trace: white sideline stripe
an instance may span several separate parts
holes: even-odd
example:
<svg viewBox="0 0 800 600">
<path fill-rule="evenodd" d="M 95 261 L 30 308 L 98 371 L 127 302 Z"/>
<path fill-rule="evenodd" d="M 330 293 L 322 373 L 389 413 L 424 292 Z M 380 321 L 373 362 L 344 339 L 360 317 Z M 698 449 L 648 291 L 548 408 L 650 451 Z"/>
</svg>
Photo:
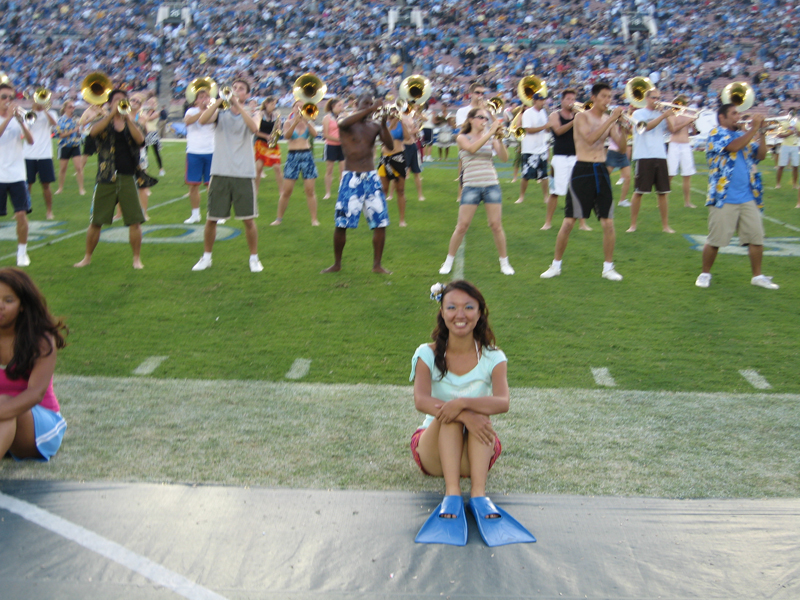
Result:
<svg viewBox="0 0 800 600">
<path fill-rule="evenodd" d="M 293 363 L 289 371 L 284 375 L 288 379 L 300 379 L 308 374 L 312 360 L 308 359 L 298 358 Z"/>
<path fill-rule="evenodd" d="M 92 532 L 27 502 L 11 497 L 0 492 L 0 507 L 77 544 L 141 575 L 155 583 L 176 593 L 190 600 L 226 600 L 225 598 L 154 562 Z"/>
<path fill-rule="evenodd" d="M 146 375 L 152 373 L 161 363 L 169 358 L 168 356 L 152 356 L 145 359 L 133 372 L 133 374 L 140 375 Z"/>
<path fill-rule="evenodd" d="M 85 234 L 89 228 L 87 228 L 77 231 L 34 245 L 28 247 L 29 252 L 79 235 Z M 189 197 L 188 193 L 179 197 L 171 199 L 162 203 L 153 205 L 148 208 L 148 212 L 151 210 L 171 204 L 180 200 L 185 199 Z M 0 257 L 0 261 L 6 260 L 10 258 L 16 258 L 16 251 L 14 252 Z M 201 193 L 205 193 L 205 189 L 201 189 Z"/>
<path fill-rule="evenodd" d="M 607 368 L 591 368 L 592 374 L 597 385 L 608 387 L 616 387 L 616 383 L 610 372 Z"/>
<path fill-rule="evenodd" d="M 466 241 L 466 236 L 462 241 L 458 249 L 454 260 L 454 264 L 452 274 L 452 280 L 460 280 L 464 278 L 465 251 Z"/>
<path fill-rule="evenodd" d="M 795 226 L 784 222 L 772 217 L 766 215 L 762 215 L 763 219 L 785 227 L 790 230 L 795 231 L 800 231 L 800 227 Z"/>
<path fill-rule="evenodd" d="M 771 389 L 772 387 L 763 376 L 762 376 L 755 370 L 739 370 L 740 375 L 748 381 L 754 388 L 759 389 Z"/>
</svg>

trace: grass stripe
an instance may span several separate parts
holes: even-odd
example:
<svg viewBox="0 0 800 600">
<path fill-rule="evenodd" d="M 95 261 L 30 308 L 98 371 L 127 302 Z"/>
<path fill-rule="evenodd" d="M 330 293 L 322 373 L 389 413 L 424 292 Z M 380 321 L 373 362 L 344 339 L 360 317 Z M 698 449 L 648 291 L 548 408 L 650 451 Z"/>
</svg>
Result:
<svg viewBox="0 0 800 600">
<path fill-rule="evenodd" d="M 454 260 L 454 264 L 452 272 L 452 280 L 459 280 L 464 278 L 465 256 L 466 236 L 462 241 L 458 249 Z"/>
<path fill-rule="evenodd" d="M 189 600 L 225 600 L 225 598 L 154 562 L 132 551 L 93 532 L 27 502 L 0 493 L 0 507 L 24 519 L 77 544 L 141 575 L 158 585 L 168 589 Z"/>
<path fill-rule="evenodd" d="M 762 376 L 755 370 L 740 370 L 739 372 L 754 388 L 762 390 L 767 389 L 771 389 L 772 387 L 763 376 Z"/>
<path fill-rule="evenodd" d="M 151 356 L 144 360 L 133 372 L 133 374 L 140 375 L 145 375 L 150 374 L 163 362 L 169 358 L 168 356 Z"/>
<path fill-rule="evenodd" d="M 308 359 L 298 358 L 293 363 L 290 369 L 285 376 L 288 379 L 292 379 L 294 380 L 303 378 L 309 372 L 312 360 Z"/>
</svg>

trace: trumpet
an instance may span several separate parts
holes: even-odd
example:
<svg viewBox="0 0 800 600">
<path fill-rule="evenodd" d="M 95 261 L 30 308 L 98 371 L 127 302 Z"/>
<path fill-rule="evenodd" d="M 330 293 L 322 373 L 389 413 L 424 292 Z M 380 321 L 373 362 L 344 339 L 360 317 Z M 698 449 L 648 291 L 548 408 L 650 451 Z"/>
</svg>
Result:
<svg viewBox="0 0 800 600">
<path fill-rule="evenodd" d="M 762 123 L 768 124 L 765 128 L 767 131 L 780 129 L 784 128 L 784 124 L 790 124 L 790 115 L 782 115 L 784 116 L 768 117 L 763 119 Z M 743 119 L 736 122 L 741 125 L 749 125 L 752 123 L 752 119 Z"/>
<path fill-rule="evenodd" d="M 219 91 L 219 96 L 223 101 L 220 108 L 223 110 L 229 110 L 231 105 L 230 101 L 233 95 L 233 91 L 231 87 L 226 85 Z"/>
<path fill-rule="evenodd" d="M 106 103 L 113 88 L 111 81 L 108 76 L 101 72 L 93 72 L 84 78 L 81 84 L 81 94 L 84 100 L 88 103 L 96 106 L 100 106 Z"/>
<path fill-rule="evenodd" d="M 218 95 L 218 87 L 216 83 L 212 78 L 207 76 L 202 78 L 197 78 L 191 81 L 186 90 L 185 95 L 186 99 L 190 104 L 194 103 L 198 94 L 202 91 L 204 91 L 208 93 L 211 99 L 216 99 Z"/>
<path fill-rule="evenodd" d="M 635 108 L 643 108 L 647 105 L 646 98 L 647 94 L 656 87 L 648 77 L 634 77 L 626 83 L 624 95 L 626 100 Z"/>
<path fill-rule="evenodd" d="M 401 99 L 397 99 L 395 102 L 387 103 L 381 106 L 374 114 L 374 118 L 381 121 L 384 117 L 388 119 L 397 118 L 408 111 L 409 105 L 407 102 Z"/>
<path fill-rule="evenodd" d="M 127 98 L 123 98 L 118 102 L 117 107 L 118 112 L 122 115 L 127 116 L 132 112 L 132 108 L 130 103 Z"/>
<path fill-rule="evenodd" d="M 305 102 L 301 109 L 301 114 L 306 118 L 313 121 L 318 117 L 319 111 L 317 104 L 322 101 L 327 91 L 327 85 L 318 77 L 310 73 L 306 73 L 295 80 L 292 92 L 294 99 L 299 102 Z"/>
<path fill-rule="evenodd" d="M 16 112 L 17 117 L 25 122 L 25 125 L 29 127 L 35 123 L 37 119 L 37 115 L 33 110 L 27 111 L 21 107 L 17 107 Z"/>
<path fill-rule="evenodd" d="M 737 108 L 737 112 L 743 112 L 752 107 L 755 101 L 755 92 L 753 87 L 746 82 L 734 82 L 725 86 L 720 96 L 720 100 L 722 104 L 734 104 Z"/>
<path fill-rule="evenodd" d="M 522 78 L 518 83 L 517 90 L 518 96 L 525 106 L 532 106 L 535 94 L 546 97 L 548 92 L 546 83 L 543 79 L 539 78 L 534 75 L 530 75 Z"/>
</svg>

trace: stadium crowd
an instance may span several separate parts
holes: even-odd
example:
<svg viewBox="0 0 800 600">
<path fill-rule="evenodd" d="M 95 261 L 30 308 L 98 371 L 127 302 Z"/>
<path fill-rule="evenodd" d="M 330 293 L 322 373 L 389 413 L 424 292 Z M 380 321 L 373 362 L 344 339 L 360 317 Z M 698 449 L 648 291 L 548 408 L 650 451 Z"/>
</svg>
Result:
<svg viewBox="0 0 800 600">
<path fill-rule="evenodd" d="M 798 41 L 793 23 L 800 8 L 799 0 L 762 0 L 758 2 L 713 3 L 707 0 L 612 1 L 582 0 L 492 0 L 474 3 L 467 0 L 413 0 L 409 7 L 421 9 L 422 27 L 398 26 L 389 34 L 387 13 L 399 3 L 386 0 L 370 1 L 281 0 L 228 2 L 201 0 L 190 2 L 191 26 L 155 25 L 158 2 L 151 0 L 88 0 L 69 2 L 7 0 L 0 2 L 0 26 L 3 30 L 1 67 L 21 89 L 44 85 L 61 97 L 78 98 L 81 79 L 90 71 L 101 70 L 132 89 L 160 92 L 162 68 L 175 101 L 182 98 L 186 85 L 195 77 L 209 75 L 222 83 L 243 74 L 253 81 L 255 96 L 278 95 L 281 107 L 291 105 L 290 84 L 303 72 L 312 71 L 326 82 L 332 94 L 345 95 L 374 84 L 379 94 L 396 88 L 405 71 L 421 72 L 432 79 L 437 99 L 459 103 L 469 82 L 478 79 L 511 95 L 520 76 L 531 73 L 546 79 L 551 90 L 575 87 L 585 92 L 599 79 L 609 80 L 618 95 L 632 76 L 648 74 L 668 96 L 683 92 L 699 104 L 710 104 L 720 88 L 731 79 L 755 82 L 760 105 L 786 109 L 800 103 L 800 65 L 793 60 Z M 625 41 L 620 16 L 636 9 L 654 18 L 659 31 L 655 37 L 635 34 Z"/>
</svg>

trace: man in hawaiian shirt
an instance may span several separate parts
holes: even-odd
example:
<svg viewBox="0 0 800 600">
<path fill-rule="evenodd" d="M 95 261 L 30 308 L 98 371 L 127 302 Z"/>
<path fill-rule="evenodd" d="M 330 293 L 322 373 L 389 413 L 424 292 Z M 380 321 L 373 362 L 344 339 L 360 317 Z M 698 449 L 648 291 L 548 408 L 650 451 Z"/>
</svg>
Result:
<svg viewBox="0 0 800 600">
<path fill-rule="evenodd" d="M 719 248 L 729 244 L 734 233 L 738 230 L 740 244 L 748 247 L 752 273 L 751 284 L 769 289 L 779 289 L 777 285 L 761 272 L 764 233 L 760 210 L 763 194 L 761 176 L 756 167 L 757 163 L 766 157 L 767 149 L 763 124 L 764 115 L 755 115 L 752 119 L 749 130 L 741 130 L 739 123 L 741 116 L 733 104 L 724 104 L 718 110 L 719 126 L 711 131 L 707 142 L 706 153 L 709 167 L 708 194 L 706 205 L 709 209 L 709 232 L 702 256 L 702 271 L 695 282 L 698 287 L 708 288 L 711 280 L 711 268 L 716 258 Z M 752 141 L 758 135 L 758 143 Z"/>
</svg>

